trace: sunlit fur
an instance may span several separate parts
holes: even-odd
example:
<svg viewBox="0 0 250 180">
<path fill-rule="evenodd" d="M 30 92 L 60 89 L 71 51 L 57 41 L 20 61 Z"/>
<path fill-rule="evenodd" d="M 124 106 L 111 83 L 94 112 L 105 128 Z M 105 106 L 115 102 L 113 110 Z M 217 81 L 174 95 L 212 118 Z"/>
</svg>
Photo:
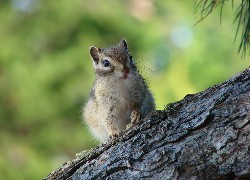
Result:
<svg viewBox="0 0 250 180">
<path fill-rule="evenodd" d="M 102 49 L 94 47 L 90 47 L 90 52 L 93 62 L 96 78 L 88 101 L 84 109 L 84 117 L 86 122 L 94 136 L 102 142 L 107 140 L 109 136 L 117 134 L 125 129 L 127 124 L 130 122 L 130 116 L 133 109 L 139 109 L 142 118 L 155 109 L 154 100 L 144 80 L 138 72 L 128 51 L 126 40 L 121 40 L 118 45 L 106 49 Z M 101 62 L 106 59 L 110 62 L 110 66 L 104 67 Z"/>
</svg>

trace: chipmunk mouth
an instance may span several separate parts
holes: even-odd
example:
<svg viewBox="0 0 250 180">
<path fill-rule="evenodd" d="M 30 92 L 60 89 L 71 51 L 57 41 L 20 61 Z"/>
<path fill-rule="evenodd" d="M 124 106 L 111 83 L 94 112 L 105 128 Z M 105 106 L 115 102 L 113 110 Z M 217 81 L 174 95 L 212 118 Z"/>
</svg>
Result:
<svg viewBox="0 0 250 180">
<path fill-rule="evenodd" d="M 122 71 L 122 75 L 121 79 L 127 79 L 129 75 L 130 71 L 128 68 L 124 68 Z"/>
<path fill-rule="evenodd" d="M 129 74 L 129 72 L 124 72 L 121 78 L 122 79 L 127 79 Z"/>
</svg>

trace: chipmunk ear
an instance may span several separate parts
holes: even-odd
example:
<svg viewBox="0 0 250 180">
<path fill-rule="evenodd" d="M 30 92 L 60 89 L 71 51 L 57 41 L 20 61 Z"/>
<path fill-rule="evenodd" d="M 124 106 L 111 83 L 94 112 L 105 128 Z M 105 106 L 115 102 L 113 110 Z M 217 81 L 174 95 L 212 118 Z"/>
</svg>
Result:
<svg viewBox="0 0 250 180">
<path fill-rule="evenodd" d="M 98 65 L 99 59 L 99 53 L 101 50 L 102 49 L 92 46 L 90 48 L 90 54 L 92 58 L 96 65 L 97 63 Z"/>
<path fill-rule="evenodd" d="M 120 47 L 121 46 L 126 50 L 128 50 L 128 46 L 127 41 L 123 38 L 122 38 L 119 43 Z"/>
</svg>

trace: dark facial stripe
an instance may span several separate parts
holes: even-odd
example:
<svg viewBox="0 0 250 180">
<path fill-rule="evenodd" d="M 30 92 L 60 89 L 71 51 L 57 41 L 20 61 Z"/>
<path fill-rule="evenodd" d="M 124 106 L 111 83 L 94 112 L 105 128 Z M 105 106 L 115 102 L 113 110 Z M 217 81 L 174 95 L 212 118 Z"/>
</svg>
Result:
<svg viewBox="0 0 250 180">
<path fill-rule="evenodd" d="M 96 74 L 100 76 L 108 76 L 112 74 L 113 74 L 114 70 L 114 66 L 113 68 L 112 66 L 110 70 L 105 70 L 97 68 L 96 70 Z"/>
</svg>

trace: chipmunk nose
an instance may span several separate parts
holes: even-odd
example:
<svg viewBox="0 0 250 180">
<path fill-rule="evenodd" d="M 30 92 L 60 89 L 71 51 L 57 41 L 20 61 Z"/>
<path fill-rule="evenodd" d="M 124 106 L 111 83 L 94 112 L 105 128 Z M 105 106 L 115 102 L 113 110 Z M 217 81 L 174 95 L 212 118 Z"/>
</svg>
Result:
<svg viewBox="0 0 250 180">
<path fill-rule="evenodd" d="M 129 68 L 125 66 L 121 71 L 126 74 L 127 74 L 131 71 L 130 70 Z"/>
</svg>

